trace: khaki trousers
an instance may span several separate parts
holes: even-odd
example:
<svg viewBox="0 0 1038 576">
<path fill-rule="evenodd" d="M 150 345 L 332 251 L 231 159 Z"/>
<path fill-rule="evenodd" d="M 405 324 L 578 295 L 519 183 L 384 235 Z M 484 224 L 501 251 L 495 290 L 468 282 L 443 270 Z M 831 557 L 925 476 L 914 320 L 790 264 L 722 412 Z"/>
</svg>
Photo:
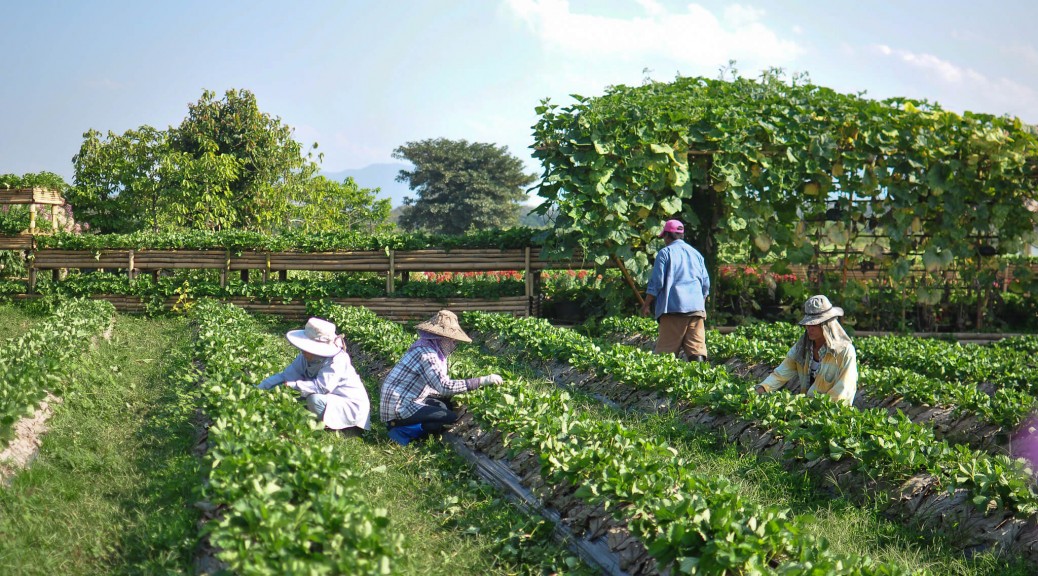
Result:
<svg viewBox="0 0 1038 576">
<path fill-rule="evenodd" d="M 683 349 L 687 357 L 698 355 L 707 357 L 707 350 L 705 340 L 705 318 L 701 317 L 672 314 L 663 314 L 659 319 L 659 332 L 654 353 L 659 354 L 676 353 Z"/>
</svg>

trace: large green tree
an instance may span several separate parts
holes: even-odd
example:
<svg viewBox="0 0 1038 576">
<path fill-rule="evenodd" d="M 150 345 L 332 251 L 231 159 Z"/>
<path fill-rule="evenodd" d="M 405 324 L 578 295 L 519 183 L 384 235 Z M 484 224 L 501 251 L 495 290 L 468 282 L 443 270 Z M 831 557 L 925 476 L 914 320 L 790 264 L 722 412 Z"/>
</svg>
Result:
<svg viewBox="0 0 1038 576">
<path fill-rule="evenodd" d="M 303 196 L 296 198 L 290 203 L 289 216 L 289 226 L 312 232 L 326 232 L 346 230 L 353 230 L 370 234 L 389 231 L 394 227 L 388 222 L 392 206 L 390 199 L 377 199 L 378 189 L 368 189 L 360 188 L 353 178 L 348 177 L 341 183 L 328 179 L 323 176 L 317 176 L 308 182 L 303 189 Z"/>
<path fill-rule="evenodd" d="M 396 180 L 408 183 L 411 190 L 417 192 L 417 198 L 405 198 L 405 209 L 400 218 L 400 226 L 408 230 L 420 229 L 435 233 L 459 234 L 475 229 L 508 227 L 518 225 L 522 202 L 526 197 L 524 189 L 536 180 L 535 176 L 524 172 L 522 161 L 509 153 L 507 148 L 491 144 L 439 138 L 407 143 L 394 150 L 392 157 L 410 162 L 414 166 L 414 170 L 401 170 Z"/>
<path fill-rule="evenodd" d="M 79 214 L 99 232 L 130 232 L 143 229 L 156 230 L 174 228 L 213 229 L 238 228 L 270 232 L 291 227 L 298 228 L 303 218 L 307 229 L 321 230 L 356 224 L 368 230 L 384 224 L 386 210 L 375 201 L 374 193 L 349 183 L 337 184 L 315 177 L 317 166 L 313 155 L 292 138 L 292 130 L 279 119 L 259 110 L 255 96 L 245 90 L 230 90 L 220 99 L 208 90 L 197 103 L 189 105 L 188 117 L 178 126 L 162 131 L 146 125 L 120 135 L 88 130 L 78 154 L 74 157 L 75 185 L 67 196 Z"/>
<path fill-rule="evenodd" d="M 84 142 L 73 160 L 75 172 L 75 186 L 69 191 L 68 201 L 75 206 L 80 217 L 90 223 L 94 231 L 119 233 L 146 229 L 157 230 L 173 226 L 218 228 L 227 222 L 223 207 L 228 203 L 219 197 L 228 196 L 229 184 L 237 175 L 239 164 L 234 157 L 211 155 L 200 160 L 170 150 L 168 132 L 145 125 L 119 135 L 111 132 L 103 136 L 99 131 L 91 130 L 84 134 Z M 199 219 L 208 222 L 212 226 L 197 226 Z"/>
<path fill-rule="evenodd" d="M 218 99 L 213 91 L 205 91 L 199 102 L 189 105 L 188 117 L 175 129 L 170 130 L 169 146 L 172 151 L 185 154 L 188 160 L 198 162 L 232 156 L 241 168 L 228 184 L 226 192 L 227 207 L 235 226 L 246 228 L 265 228 L 283 223 L 288 198 L 294 197 L 318 169 L 310 153 L 304 154 L 302 147 L 292 136 L 292 129 L 277 118 L 261 111 L 254 95 L 246 90 L 228 90 L 222 99 Z"/>
</svg>

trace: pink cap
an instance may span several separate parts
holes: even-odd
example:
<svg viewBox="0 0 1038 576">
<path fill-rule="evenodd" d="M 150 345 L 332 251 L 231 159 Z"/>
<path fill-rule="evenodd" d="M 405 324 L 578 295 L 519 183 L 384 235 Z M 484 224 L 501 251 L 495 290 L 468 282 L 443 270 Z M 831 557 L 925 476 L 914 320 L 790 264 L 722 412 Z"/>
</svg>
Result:
<svg viewBox="0 0 1038 576">
<path fill-rule="evenodd" d="M 684 227 L 681 221 L 674 219 L 665 222 L 662 232 L 657 236 L 662 238 L 665 233 L 677 233 L 684 234 Z"/>
</svg>

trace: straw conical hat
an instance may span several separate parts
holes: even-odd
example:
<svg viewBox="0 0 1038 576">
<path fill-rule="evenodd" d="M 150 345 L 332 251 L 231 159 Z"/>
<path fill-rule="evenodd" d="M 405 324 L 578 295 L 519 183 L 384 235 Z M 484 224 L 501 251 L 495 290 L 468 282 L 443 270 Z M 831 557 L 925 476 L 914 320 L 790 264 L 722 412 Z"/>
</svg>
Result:
<svg viewBox="0 0 1038 576">
<path fill-rule="evenodd" d="M 463 342 L 472 342 L 471 338 L 461 329 L 456 314 L 448 310 L 441 310 L 428 320 L 416 325 L 416 329 L 440 336 Z"/>
</svg>

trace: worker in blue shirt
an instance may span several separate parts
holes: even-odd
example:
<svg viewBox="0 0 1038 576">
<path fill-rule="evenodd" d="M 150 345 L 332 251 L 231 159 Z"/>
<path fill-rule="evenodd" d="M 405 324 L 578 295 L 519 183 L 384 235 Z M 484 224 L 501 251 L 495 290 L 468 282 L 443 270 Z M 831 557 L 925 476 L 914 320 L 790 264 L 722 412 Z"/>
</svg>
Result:
<svg viewBox="0 0 1038 576">
<path fill-rule="evenodd" d="M 683 349 L 688 361 L 706 361 L 707 353 L 705 338 L 705 300 L 709 293 L 710 281 L 703 256 L 694 248 L 684 241 L 684 225 L 678 220 L 667 220 L 659 237 L 664 239 L 665 246 L 657 253 L 641 312 L 646 317 L 652 309 L 658 322 L 658 338 L 654 350 L 656 354 L 676 354 Z"/>
</svg>

